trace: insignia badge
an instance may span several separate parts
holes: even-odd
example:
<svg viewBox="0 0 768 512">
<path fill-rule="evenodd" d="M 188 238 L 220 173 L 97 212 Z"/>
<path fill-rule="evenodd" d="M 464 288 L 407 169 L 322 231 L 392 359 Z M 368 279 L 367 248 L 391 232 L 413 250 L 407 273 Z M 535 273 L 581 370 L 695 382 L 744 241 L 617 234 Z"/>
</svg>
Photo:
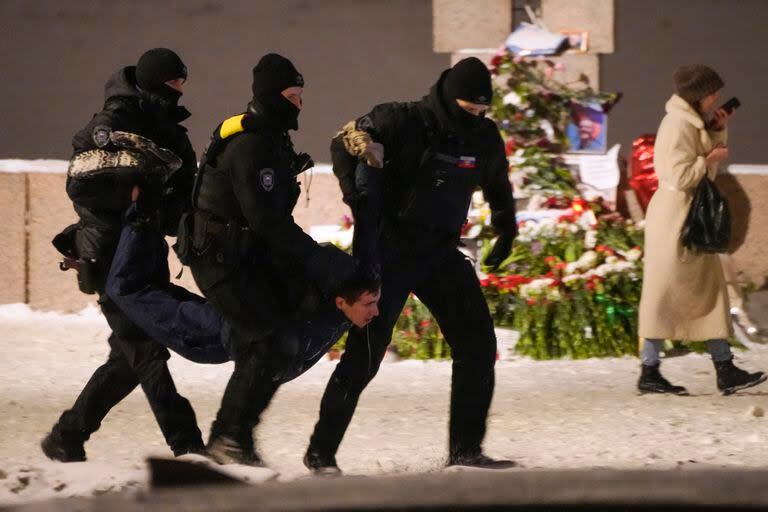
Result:
<svg viewBox="0 0 768 512">
<path fill-rule="evenodd" d="M 304 80 L 302 75 L 301 74 L 297 74 L 296 79 L 296 85 L 300 87 L 304 87 Z"/>
<path fill-rule="evenodd" d="M 92 138 L 97 147 L 102 148 L 109 144 L 110 140 L 110 136 L 112 131 L 110 127 L 105 125 L 97 125 L 92 132 Z"/>
<path fill-rule="evenodd" d="M 456 166 L 463 169 L 476 169 L 476 158 L 471 156 L 460 156 Z"/>
<path fill-rule="evenodd" d="M 275 178 L 274 175 L 274 171 L 270 168 L 265 168 L 260 171 L 260 178 L 261 184 L 265 191 L 271 191 L 274 187 L 274 182 Z"/>
</svg>

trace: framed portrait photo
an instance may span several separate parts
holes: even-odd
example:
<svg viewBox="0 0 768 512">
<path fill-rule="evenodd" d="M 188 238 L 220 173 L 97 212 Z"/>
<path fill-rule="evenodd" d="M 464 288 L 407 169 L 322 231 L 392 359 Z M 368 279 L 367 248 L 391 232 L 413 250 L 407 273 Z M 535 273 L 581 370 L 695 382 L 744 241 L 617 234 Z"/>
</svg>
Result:
<svg viewBox="0 0 768 512">
<path fill-rule="evenodd" d="M 566 128 L 566 134 L 569 144 L 569 153 L 605 153 L 607 149 L 607 114 L 600 109 L 598 105 L 575 103 L 571 104 L 569 123 Z"/>
<path fill-rule="evenodd" d="M 561 30 L 558 32 L 567 38 L 568 48 L 565 53 L 586 53 L 589 49 L 589 41 L 588 32 L 580 30 Z"/>
</svg>

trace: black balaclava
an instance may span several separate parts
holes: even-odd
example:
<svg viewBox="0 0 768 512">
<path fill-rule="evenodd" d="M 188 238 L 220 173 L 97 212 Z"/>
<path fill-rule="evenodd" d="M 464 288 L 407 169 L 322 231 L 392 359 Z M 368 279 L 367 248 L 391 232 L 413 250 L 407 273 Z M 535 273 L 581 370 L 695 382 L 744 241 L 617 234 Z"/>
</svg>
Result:
<svg viewBox="0 0 768 512">
<path fill-rule="evenodd" d="M 267 117 L 271 123 L 275 124 L 282 130 L 297 130 L 300 110 L 281 94 L 283 90 L 295 86 L 304 87 L 304 78 L 296 69 L 290 60 L 277 54 L 272 53 L 264 56 L 253 69 L 253 82 L 252 86 L 253 102 Z"/>
<path fill-rule="evenodd" d="M 173 89 L 164 83 L 168 81 L 181 78 L 187 79 L 187 68 L 177 54 L 171 50 L 164 48 L 154 48 L 144 53 L 140 58 L 136 66 L 136 81 L 139 88 L 152 103 L 157 103 L 169 111 L 177 106 L 182 93 Z"/>
<path fill-rule="evenodd" d="M 492 98 L 492 89 L 490 72 L 484 63 L 475 57 L 471 57 L 462 60 L 455 64 L 446 75 L 442 87 L 442 96 L 448 111 L 460 131 L 472 133 L 480 127 L 484 116 L 476 116 L 467 112 L 458 105 L 455 99 L 461 99 L 473 103 L 489 105 Z"/>
</svg>

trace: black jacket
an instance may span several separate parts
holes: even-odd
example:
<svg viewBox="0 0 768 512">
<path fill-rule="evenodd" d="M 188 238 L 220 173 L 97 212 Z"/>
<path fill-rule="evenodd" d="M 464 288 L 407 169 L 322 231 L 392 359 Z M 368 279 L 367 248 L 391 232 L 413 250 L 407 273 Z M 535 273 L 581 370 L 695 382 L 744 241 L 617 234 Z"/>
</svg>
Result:
<svg viewBox="0 0 768 512">
<path fill-rule="evenodd" d="M 103 157 L 116 156 L 123 149 L 114 145 L 109 139 L 110 131 L 122 131 L 139 135 L 172 152 L 181 159 L 182 165 L 162 184 L 156 184 L 158 190 L 141 192 L 147 196 L 155 194 L 162 228 L 165 234 L 175 236 L 181 213 L 188 208 L 196 165 L 196 157 L 185 128 L 178 123 L 189 117 L 189 112 L 183 107 L 161 105 L 155 98 L 136 88 L 135 67 L 126 67 L 114 74 L 105 85 L 105 105 L 83 129 L 76 133 L 72 142 L 74 153 L 67 180 L 67 191 L 80 218 L 79 227 L 75 235 L 75 249 L 78 257 L 99 260 L 105 272 L 115 250 L 121 227 L 121 216 L 130 203 L 130 193 L 134 184 L 144 184 L 149 172 L 141 164 L 123 166 L 124 161 L 116 162 Z M 90 157 L 87 171 L 75 175 L 73 171 L 76 159 Z"/>
<path fill-rule="evenodd" d="M 192 260 L 191 265 L 197 283 L 204 292 L 220 281 L 237 278 L 233 274 L 246 271 L 256 283 L 272 291 L 265 294 L 273 295 L 286 311 L 294 311 L 307 293 L 308 286 L 313 283 L 326 295 L 332 295 L 336 286 L 350 270 L 352 259 L 330 248 L 321 247 L 295 223 L 292 213 L 300 193 L 297 177 L 309 159 L 295 153 L 289 134 L 276 128 L 269 119 L 251 106 L 251 112 L 228 119 L 217 128 L 201 167 L 196 196 L 195 232 L 206 231 L 206 241 L 196 240 L 197 250 L 204 248 L 205 254 Z M 227 235 L 234 230 L 238 233 L 236 241 Z M 209 226 L 231 226 L 221 231 Z M 228 129 L 234 124 L 238 127 L 235 134 Z M 233 243 L 238 246 L 234 248 L 226 246 Z"/>
<path fill-rule="evenodd" d="M 360 176 L 357 158 L 348 154 L 340 135 L 333 139 L 331 146 L 332 159 L 336 175 L 355 176 L 354 190 L 342 182 L 346 202 L 352 207 L 356 224 L 356 246 L 363 236 L 368 247 L 355 249 L 363 257 L 369 257 L 378 236 L 382 222 L 392 222 L 406 229 L 392 230 L 394 237 L 406 232 L 412 227 L 423 232 L 443 231 L 446 239 L 458 241 L 461 224 L 466 216 L 468 203 L 467 191 L 479 185 L 492 210 L 492 223 L 499 234 L 514 237 L 516 233 L 515 209 L 504 145 L 496 126 L 490 119 L 483 119 L 477 131 L 466 133 L 454 123 L 442 99 L 441 89 L 444 73 L 427 95 L 418 102 L 380 104 L 356 121 L 357 128 L 368 132 L 373 140 L 384 145 L 384 170 L 365 168 L 366 176 Z M 464 169 L 463 176 L 471 176 L 473 181 L 450 188 L 445 186 L 439 173 L 454 167 L 462 167 L 462 155 L 470 155 L 470 169 Z M 436 158 L 451 161 L 435 173 L 435 168 L 427 163 Z M 442 223 L 445 216 L 452 218 Z"/>
</svg>

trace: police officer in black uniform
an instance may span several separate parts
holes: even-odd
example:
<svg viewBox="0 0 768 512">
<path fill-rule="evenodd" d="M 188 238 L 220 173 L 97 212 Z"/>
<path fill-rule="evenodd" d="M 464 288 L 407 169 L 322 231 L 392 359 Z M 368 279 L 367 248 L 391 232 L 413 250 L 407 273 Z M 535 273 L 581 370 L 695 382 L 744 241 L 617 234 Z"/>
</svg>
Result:
<svg viewBox="0 0 768 512">
<path fill-rule="evenodd" d="M 189 117 L 189 111 L 177 104 L 188 72 L 178 55 L 166 48 L 155 48 L 143 54 L 136 65 L 123 68 L 113 75 L 106 84 L 104 108 L 73 138 L 74 155 L 71 161 L 67 181 L 67 191 L 81 220 L 56 237 L 54 244 L 77 269 L 81 291 L 99 294 L 98 302 L 112 330 L 108 340 L 111 349 L 107 362 L 97 369 L 80 394 L 72 408 L 64 412 L 40 446 L 49 458 L 66 462 L 85 460 L 84 442 L 97 430 L 106 414 L 138 385 L 142 387 L 165 438 L 175 455 L 205 451 L 192 406 L 177 391 L 167 366 L 168 352 L 128 319 L 104 292 L 105 282 L 122 228 L 121 215 L 131 202 L 131 188 L 141 182 L 159 211 L 158 226 L 166 235 L 175 235 L 181 212 L 187 209 L 196 166 L 196 158 L 185 128 L 178 123 Z M 154 150 L 147 152 L 131 143 L 141 139 Z"/>
<path fill-rule="evenodd" d="M 351 330 L 345 351 L 330 380 L 321 403 L 320 415 L 303 462 L 316 473 L 340 473 L 334 457 L 363 389 L 375 375 L 391 338 L 392 330 L 410 292 L 414 291 L 434 315 L 452 349 L 453 363 L 449 437 L 449 464 L 501 468 L 514 463 L 485 457 L 480 447 L 486 431 L 486 419 L 493 392 L 496 345 L 493 323 L 471 262 L 456 249 L 474 189 L 480 186 L 491 207 L 493 224 L 500 236 L 485 263 L 498 266 L 508 254 L 516 231 L 515 212 L 504 146 L 496 125 L 483 117 L 492 96 L 491 77 L 485 65 L 476 58 L 468 58 L 443 73 L 428 95 L 418 102 L 382 104 L 346 127 L 334 138 L 331 146 L 334 169 L 355 218 L 354 255 L 380 267 L 383 281 L 379 315 L 366 330 Z"/>
<path fill-rule="evenodd" d="M 295 358 L 295 348 L 278 334 L 281 327 L 315 310 L 321 294 L 332 299 L 343 286 L 342 281 L 356 272 L 352 258 L 333 247 L 321 247 L 294 222 L 292 212 L 300 192 L 296 176 L 313 165 L 308 155 L 295 153 L 288 130 L 297 130 L 304 80 L 289 59 L 269 53 L 253 69 L 253 97 L 245 113 L 228 119 L 216 128 L 210 145 L 201 164 L 193 195 L 195 207 L 190 228 L 192 245 L 189 256 L 181 251 L 181 257 L 188 260 L 197 285 L 230 326 L 229 343 L 235 366 L 210 433 L 208 453 L 220 463 L 263 464 L 254 446 L 253 430 L 281 382 L 281 375 Z M 346 267 L 350 272 L 339 272 Z"/>
</svg>

